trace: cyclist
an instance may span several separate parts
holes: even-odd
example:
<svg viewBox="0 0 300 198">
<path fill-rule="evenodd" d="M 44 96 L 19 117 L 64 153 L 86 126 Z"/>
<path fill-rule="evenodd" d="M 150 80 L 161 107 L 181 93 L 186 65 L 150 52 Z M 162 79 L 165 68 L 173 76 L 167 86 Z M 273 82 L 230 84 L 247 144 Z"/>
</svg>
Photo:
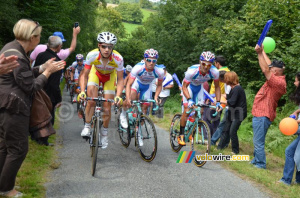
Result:
<svg viewBox="0 0 300 198">
<path fill-rule="evenodd" d="M 70 77 L 71 81 L 76 83 L 73 87 L 73 89 L 74 93 L 79 94 L 80 92 L 80 87 L 78 83 L 81 72 L 82 70 L 83 72 L 84 64 L 85 64 L 84 57 L 82 54 L 77 54 L 76 57 L 76 62 L 75 60 L 69 68 L 70 73 Z M 75 94 L 73 101 L 74 102 L 76 102 L 76 96 Z"/>
<path fill-rule="evenodd" d="M 93 50 L 87 54 L 86 63 L 82 75 L 79 80 L 80 87 L 87 87 L 87 95 L 90 97 L 98 97 L 98 89 L 101 82 L 103 86 L 104 96 L 105 99 L 114 99 L 115 93 L 114 84 L 116 76 L 115 73 L 117 73 L 117 93 L 115 99 L 116 102 L 118 99 L 118 104 L 122 104 L 122 99 L 120 98 L 123 88 L 123 58 L 118 52 L 113 49 L 117 42 L 117 37 L 113 34 L 109 32 L 103 32 L 98 34 L 97 40 L 98 42 L 98 48 Z M 111 115 L 111 105 L 108 101 L 103 104 L 104 113 L 103 111 L 103 126 L 101 130 L 101 143 L 103 149 L 107 148 L 108 144 L 108 127 Z M 89 137 L 91 132 L 91 120 L 94 113 L 96 102 L 94 101 L 88 101 L 85 112 L 86 118 L 86 122 L 84 128 L 81 133 L 81 137 Z M 86 95 L 83 89 L 79 95 L 81 99 L 85 99 Z"/>
<path fill-rule="evenodd" d="M 126 104 L 127 108 L 131 106 L 131 100 L 137 100 L 139 93 L 139 98 L 144 100 L 152 98 L 151 85 L 153 79 L 158 78 L 157 90 L 154 98 L 158 105 L 158 96 L 162 89 L 162 83 L 164 76 L 164 72 L 162 68 L 156 67 L 158 56 L 158 52 L 152 48 L 148 49 L 144 52 L 144 62 L 141 62 L 134 66 L 130 74 L 128 81 L 126 85 Z M 126 116 L 126 108 L 123 108 L 120 118 L 121 125 L 124 129 L 128 127 Z M 142 108 L 145 115 L 150 104 L 143 104 Z M 140 146 L 143 144 L 140 142 Z"/>
<path fill-rule="evenodd" d="M 182 89 L 184 110 L 180 122 L 180 135 L 178 138 L 178 143 L 183 146 L 186 145 L 184 138 L 184 130 L 186 123 L 187 117 L 190 115 L 185 112 L 190 110 L 197 102 L 204 104 L 204 92 L 203 83 L 209 80 L 214 80 L 216 97 L 217 102 L 216 105 L 219 112 L 222 108 L 220 105 L 220 101 L 221 93 L 219 83 L 219 73 L 218 69 L 214 66 L 212 66 L 215 58 L 215 55 L 209 51 L 202 52 L 200 56 L 199 64 L 194 65 L 188 68 L 187 72 L 185 73 L 185 77 L 183 81 Z"/>
</svg>

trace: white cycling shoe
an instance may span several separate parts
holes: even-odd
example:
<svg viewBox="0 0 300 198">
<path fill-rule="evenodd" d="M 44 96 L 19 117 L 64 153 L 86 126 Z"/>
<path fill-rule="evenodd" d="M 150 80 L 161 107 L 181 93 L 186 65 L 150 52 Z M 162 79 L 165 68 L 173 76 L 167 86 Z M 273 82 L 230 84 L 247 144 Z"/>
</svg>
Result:
<svg viewBox="0 0 300 198">
<path fill-rule="evenodd" d="M 101 146 L 102 144 L 101 148 L 104 149 L 106 149 L 108 145 L 108 137 L 106 134 L 105 136 L 101 135 Z"/>
<path fill-rule="evenodd" d="M 126 117 L 127 116 L 124 116 L 121 112 L 120 119 L 120 123 L 123 128 L 128 128 L 128 123 Z"/>
<path fill-rule="evenodd" d="M 91 127 L 89 127 L 85 126 L 81 133 L 81 136 L 84 137 L 88 136 L 88 138 L 91 134 Z"/>
</svg>

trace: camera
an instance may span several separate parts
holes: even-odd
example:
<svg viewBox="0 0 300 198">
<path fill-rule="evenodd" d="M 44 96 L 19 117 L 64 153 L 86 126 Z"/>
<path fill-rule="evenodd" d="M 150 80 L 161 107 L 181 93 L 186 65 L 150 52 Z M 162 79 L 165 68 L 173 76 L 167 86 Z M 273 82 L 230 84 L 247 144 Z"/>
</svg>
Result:
<svg viewBox="0 0 300 198">
<path fill-rule="evenodd" d="M 75 22 L 74 25 L 75 28 L 79 26 L 79 22 Z"/>
</svg>

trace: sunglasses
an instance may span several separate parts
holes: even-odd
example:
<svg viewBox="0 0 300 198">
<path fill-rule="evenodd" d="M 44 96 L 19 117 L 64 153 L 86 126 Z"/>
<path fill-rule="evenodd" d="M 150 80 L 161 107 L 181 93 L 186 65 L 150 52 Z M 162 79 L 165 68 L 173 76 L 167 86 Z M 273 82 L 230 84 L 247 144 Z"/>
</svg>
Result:
<svg viewBox="0 0 300 198">
<path fill-rule="evenodd" d="M 31 34 L 33 34 L 33 32 L 41 25 L 36 21 L 33 22 L 36 24 L 36 25 L 34 29 L 32 30 Z"/>
<path fill-rule="evenodd" d="M 157 59 L 146 59 L 147 62 L 152 63 L 150 62 L 155 63 L 157 62 Z"/>
<path fill-rule="evenodd" d="M 213 65 L 210 63 L 201 62 L 202 67 L 203 66 L 206 66 L 211 67 Z"/>
<path fill-rule="evenodd" d="M 100 45 L 102 49 L 106 49 L 107 48 L 111 50 L 112 48 L 113 50 L 113 46 L 111 45 Z"/>
<path fill-rule="evenodd" d="M 84 61 L 80 59 L 79 61 L 77 58 L 77 62 L 82 62 Z"/>
</svg>

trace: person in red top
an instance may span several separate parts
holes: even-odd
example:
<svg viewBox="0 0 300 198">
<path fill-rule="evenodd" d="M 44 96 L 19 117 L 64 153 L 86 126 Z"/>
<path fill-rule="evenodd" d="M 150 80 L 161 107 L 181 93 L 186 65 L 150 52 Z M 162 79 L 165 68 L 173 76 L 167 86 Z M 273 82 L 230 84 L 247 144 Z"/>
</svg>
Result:
<svg viewBox="0 0 300 198">
<path fill-rule="evenodd" d="M 255 49 L 258 55 L 259 64 L 262 71 L 266 78 L 266 82 L 264 84 L 260 89 L 256 95 L 254 101 L 252 110 L 253 118 L 252 122 L 253 128 L 254 159 L 250 163 L 256 166 L 254 167 L 266 169 L 265 141 L 266 134 L 271 122 L 275 119 L 276 115 L 276 110 L 278 103 L 279 99 L 286 93 L 286 82 L 284 74 L 285 65 L 282 61 L 274 60 L 272 63 L 264 51 L 263 48 L 258 45 L 256 45 Z"/>
</svg>

